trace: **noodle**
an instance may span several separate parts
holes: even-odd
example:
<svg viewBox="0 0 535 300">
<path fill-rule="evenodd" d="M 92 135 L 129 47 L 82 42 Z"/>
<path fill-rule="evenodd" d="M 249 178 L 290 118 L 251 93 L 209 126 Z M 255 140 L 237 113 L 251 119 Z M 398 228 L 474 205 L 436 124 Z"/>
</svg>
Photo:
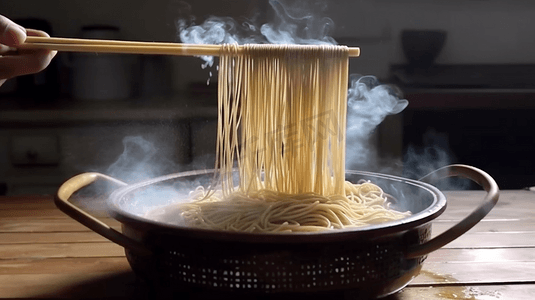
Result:
<svg viewBox="0 0 535 300">
<path fill-rule="evenodd" d="M 241 46 L 245 49 L 238 53 L 237 45 L 224 45 L 220 54 L 218 101 L 218 126 L 216 152 L 217 181 L 220 188 L 213 190 L 197 189 L 191 196 L 193 202 L 181 205 L 182 216 L 187 225 L 201 228 L 253 232 L 284 232 L 317 231 L 362 226 L 402 218 L 408 214 L 389 210 L 385 194 L 379 187 L 369 182 L 354 184 L 345 181 L 345 138 L 348 74 L 348 48 L 341 46 L 253 45 Z M 235 166 L 238 171 L 238 178 L 233 177 Z"/>
<path fill-rule="evenodd" d="M 254 232 L 305 232 L 358 227 L 397 219 L 407 216 L 407 213 L 402 213 L 385 208 L 385 196 L 383 192 L 377 185 L 367 182 L 360 184 L 345 183 L 345 191 L 348 196 L 334 195 L 327 197 L 311 193 L 293 195 L 280 193 L 268 190 L 245 193 L 238 190 L 224 199 L 220 190 L 209 197 L 203 197 L 211 191 L 200 191 L 199 200 L 186 204 L 182 204 L 182 216 L 187 225 L 199 228 Z"/>
</svg>

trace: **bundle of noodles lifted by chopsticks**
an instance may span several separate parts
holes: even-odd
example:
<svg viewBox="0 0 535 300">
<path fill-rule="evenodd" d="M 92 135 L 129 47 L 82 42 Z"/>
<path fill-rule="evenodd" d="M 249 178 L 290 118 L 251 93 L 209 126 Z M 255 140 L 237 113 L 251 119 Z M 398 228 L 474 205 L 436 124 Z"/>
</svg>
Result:
<svg viewBox="0 0 535 300">
<path fill-rule="evenodd" d="M 343 46 L 263 45 L 205 45 L 35 37 L 27 37 L 21 49 L 44 49 L 79 52 L 123 53 L 212 56 L 220 56 L 218 87 L 218 125 L 216 155 L 217 183 L 207 190 L 201 187 L 192 192 L 188 203 L 179 204 L 182 217 L 188 226 L 210 229 L 256 232 L 304 232 L 363 226 L 399 219 L 408 216 L 411 212 L 398 212 L 390 209 L 386 194 L 375 184 L 368 182 L 355 184 L 345 181 L 345 133 L 347 106 L 348 57 L 360 56 L 360 49 Z M 237 165 L 238 179 L 234 180 L 233 169 Z"/>
<path fill-rule="evenodd" d="M 347 107 L 348 57 L 360 55 L 360 49 L 341 46 L 263 45 L 201 45 L 36 37 L 29 37 L 20 48 L 83 52 L 89 52 L 220 56 L 218 87 L 218 125 L 216 153 L 216 183 L 207 189 L 200 187 L 191 192 L 189 202 L 178 204 L 180 213 L 186 225 L 206 229 L 257 232 L 304 232 L 357 227 L 399 219 L 408 216 L 411 212 L 398 212 L 390 209 L 386 194 L 376 185 L 370 182 L 353 183 L 345 181 L 345 132 Z M 238 171 L 238 180 L 234 178 L 234 166 Z"/>
<path fill-rule="evenodd" d="M 376 185 L 370 182 L 352 183 L 345 180 L 345 137 L 348 77 L 348 48 L 344 46 L 251 45 L 224 45 L 220 53 L 218 103 L 218 126 L 216 151 L 217 187 L 205 189 L 200 187 L 190 194 L 191 202 L 180 204 L 181 214 L 187 226 L 208 229 L 255 232 L 307 232 L 363 226 L 407 217 L 409 212 L 398 212 L 389 208 L 386 194 Z M 234 176 L 233 168 L 237 167 L 238 177 Z"/>
</svg>

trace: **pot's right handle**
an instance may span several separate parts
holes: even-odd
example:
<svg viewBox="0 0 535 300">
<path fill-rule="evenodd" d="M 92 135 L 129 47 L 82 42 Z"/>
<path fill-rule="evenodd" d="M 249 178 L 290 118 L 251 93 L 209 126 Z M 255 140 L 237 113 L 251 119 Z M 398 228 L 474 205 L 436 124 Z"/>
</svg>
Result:
<svg viewBox="0 0 535 300">
<path fill-rule="evenodd" d="M 470 179 L 480 185 L 487 193 L 482 204 L 476 208 L 473 212 L 451 228 L 425 243 L 409 247 L 406 251 L 405 258 L 416 258 L 427 254 L 440 248 L 454 240 L 470 229 L 488 214 L 498 201 L 499 195 L 499 189 L 497 184 L 493 178 L 485 172 L 475 167 L 464 165 L 451 165 L 439 169 L 421 178 L 420 181 L 427 182 L 448 177 L 456 176 Z"/>
<path fill-rule="evenodd" d="M 69 179 L 64 183 L 59 188 L 54 201 L 57 207 L 72 218 L 92 230 L 115 243 L 120 245 L 139 254 L 150 254 L 150 251 L 139 242 L 132 239 L 124 235 L 71 203 L 69 199 L 75 192 L 99 179 L 109 181 L 117 185 L 124 186 L 128 184 L 109 176 L 94 172 L 90 172 L 77 175 Z"/>
</svg>

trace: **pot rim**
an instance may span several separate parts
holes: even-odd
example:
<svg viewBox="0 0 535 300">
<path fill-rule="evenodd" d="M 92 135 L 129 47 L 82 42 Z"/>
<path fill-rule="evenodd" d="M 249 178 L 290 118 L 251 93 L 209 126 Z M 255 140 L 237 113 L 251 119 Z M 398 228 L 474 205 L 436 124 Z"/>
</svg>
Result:
<svg viewBox="0 0 535 300">
<path fill-rule="evenodd" d="M 145 232 L 154 230 L 163 233 L 192 238 L 210 239 L 224 241 L 248 242 L 257 243 L 282 243 L 286 244 L 333 241 L 347 241 L 348 238 L 375 239 L 394 234 L 398 234 L 426 223 L 438 217 L 446 208 L 447 201 L 443 193 L 437 188 L 430 184 L 419 181 L 391 175 L 362 171 L 346 170 L 346 175 L 359 175 L 411 185 L 432 195 L 433 199 L 431 205 L 421 211 L 403 219 L 362 227 L 331 230 L 315 232 L 275 233 L 256 233 L 201 229 L 166 223 L 140 216 L 122 209 L 118 203 L 126 196 L 137 189 L 168 180 L 179 178 L 213 173 L 215 169 L 207 169 L 176 173 L 158 177 L 122 187 L 114 191 L 106 200 L 111 217 L 126 225 Z"/>
</svg>

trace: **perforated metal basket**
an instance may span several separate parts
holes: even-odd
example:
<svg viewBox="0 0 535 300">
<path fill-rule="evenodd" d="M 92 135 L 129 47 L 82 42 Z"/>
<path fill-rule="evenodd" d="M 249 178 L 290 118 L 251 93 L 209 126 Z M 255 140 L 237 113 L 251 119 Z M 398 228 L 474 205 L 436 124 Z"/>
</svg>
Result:
<svg viewBox="0 0 535 300">
<path fill-rule="evenodd" d="M 164 197 L 147 197 L 148 191 L 162 191 L 179 186 L 185 182 L 202 182 L 202 178 L 211 177 L 211 171 L 199 171 L 169 175 L 133 185 L 127 185 L 108 176 L 96 173 L 86 173 L 73 177 L 60 187 L 56 199 L 57 206 L 73 218 L 116 243 L 125 247 L 128 260 L 133 270 L 161 294 L 170 297 L 195 293 L 220 298 L 226 295 L 230 297 L 273 296 L 279 298 L 303 293 L 312 298 L 334 293 L 350 298 L 367 297 L 382 297 L 396 292 L 408 284 L 419 272 L 427 254 L 441 247 L 461 235 L 482 219 L 492 208 L 498 200 L 498 188 L 492 177 L 480 170 L 469 166 L 453 165 L 438 170 L 426 177 L 421 182 L 393 176 L 363 172 L 348 172 L 346 179 L 354 182 L 361 179 L 371 180 L 399 200 L 391 205 L 398 209 L 411 211 L 412 215 L 404 219 L 361 228 L 309 233 L 277 234 L 261 234 L 215 231 L 189 228 L 178 224 L 165 223 L 146 217 L 146 211 L 170 201 Z M 446 209 L 446 201 L 444 196 L 437 188 L 423 181 L 450 176 L 460 176 L 470 178 L 483 186 L 488 193 L 484 201 L 475 211 L 449 230 L 431 240 L 431 221 Z M 108 200 L 112 216 L 123 224 L 121 233 L 112 229 L 70 203 L 68 199 L 76 191 L 98 179 L 103 179 L 123 186 L 115 191 Z"/>
</svg>

